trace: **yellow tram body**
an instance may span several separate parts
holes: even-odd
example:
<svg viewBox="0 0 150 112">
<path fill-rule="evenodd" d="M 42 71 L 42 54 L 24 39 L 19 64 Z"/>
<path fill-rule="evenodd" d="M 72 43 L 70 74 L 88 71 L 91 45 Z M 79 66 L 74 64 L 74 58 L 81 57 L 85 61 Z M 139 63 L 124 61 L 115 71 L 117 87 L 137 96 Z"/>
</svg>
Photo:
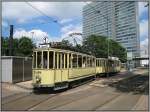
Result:
<svg viewBox="0 0 150 112">
<path fill-rule="evenodd" d="M 68 84 L 68 82 L 76 80 L 90 76 L 95 74 L 95 62 L 96 58 L 93 56 L 80 53 L 66 50 L 50 48 L 37 48 L 39 49 L 35 49 L 33 53 L 33 83 L 34 87 L 53 87 L 57 84 L 61 83 L 65 83 Z M 45 66 L 45 60 L 47 64 Z"/>
<path fill-rule="evenodd" d="M 95 76 L 97 74 L 109 72 L 116 72 L 120 71 L 120 61 L 118 60 L 115 61 L 111 60 L 116 66 L 108 66 L 108 65 L 110 61 L 104 58 L 97 58 L 93 56 L 72 51 L 59 49 L 51 48 L 38 48 L 33 51 L 33 69 L 32 73 L 33 81 L 33 85 L 35 88 L 42 87 L 58 87 L 56 86 L 68 87 L 69 82 L 81 79 L 87 77 L 91 76 Z"/>
</svg>

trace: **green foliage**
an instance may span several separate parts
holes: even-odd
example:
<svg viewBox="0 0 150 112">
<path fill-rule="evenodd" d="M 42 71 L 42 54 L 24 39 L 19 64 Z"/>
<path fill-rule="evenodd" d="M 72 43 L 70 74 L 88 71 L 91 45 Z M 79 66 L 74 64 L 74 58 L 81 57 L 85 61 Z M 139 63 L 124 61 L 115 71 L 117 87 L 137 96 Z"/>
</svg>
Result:
<svg viewBox="0 0 150 112">
<path fill-rule="evenodd" d="M 70 41 L 64 40 L 55 48 L 67 49 L 65 50 L 71 50 L 79 52 L 93 55 L 97 57 L 98 58 L 108 58 L 108 56 L 113 57 L 118 57 L 121 61 L 122 62 L 126 62 L 127 58 L 126 53 L 127 55 L 126 49 L 117 42 L 104 36 L 94 35 L 92 35 L 86 38 L 84 38 L 83 43 L 83 45 L 76 44 L 78 45 L 74 46 L 73 45 L 68 42 Z"/>
<path fill-rule="evenodd" d="M 35 48 L 35 46 L 30 38 L 26 37 L 21 37 L 23 38 L 17 39 L 18 38 L 13 39 L 13 51 L 15 56 L 31 56 L 32 54 L 32 50 L 34 46 Z M 2 55 L 9 55 L 9 38 L 3 38 L 2 36 Z"/>
<path fill-rule="evenodd" d="M 107 58 L 109 56 L 114 57 L 118 57 L 122 62 L 126 62 L 126 56 L 127 58 L 126 53 L 127 55 L 126 49 L 117 42 L 104 36 L 94 35 L 92 35 L 84 39 L 83 43 L 83 47 L 86 51 L 99 58 Z"/>
</svg>

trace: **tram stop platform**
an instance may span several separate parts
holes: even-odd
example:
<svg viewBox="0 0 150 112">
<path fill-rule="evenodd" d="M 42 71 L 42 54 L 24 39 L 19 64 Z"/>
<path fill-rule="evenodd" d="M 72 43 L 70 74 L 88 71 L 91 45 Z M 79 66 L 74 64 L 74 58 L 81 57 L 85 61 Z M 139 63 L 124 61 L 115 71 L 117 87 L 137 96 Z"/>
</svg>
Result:
<svg viewBox="0 0 150 112">
<path fill-rule="evenodd" d="M 16 83 L 9 83 L 5 82 L 1 83 L 2 97 L 7 97 L 15 94 L 22 93 L 26 92 L 24 93 L 31 92 L 33 87 L 32 84 L 32 80 L 28 81 L 27 81 Z"/>
<path fill-rule="evenodd" d="M 15 85 L 20 87 L 21 88 L 29 90 L 32 90 L 33 86 L 32 85 L 32 80 L 28 81 L 27 81 L 16 83 Z"/>
</svg>

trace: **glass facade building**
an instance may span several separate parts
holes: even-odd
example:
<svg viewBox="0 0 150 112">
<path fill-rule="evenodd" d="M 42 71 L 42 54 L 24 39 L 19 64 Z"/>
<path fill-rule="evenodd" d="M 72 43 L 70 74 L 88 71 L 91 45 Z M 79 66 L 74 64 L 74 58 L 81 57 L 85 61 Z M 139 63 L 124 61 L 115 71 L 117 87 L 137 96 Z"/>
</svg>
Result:
<svg viewBox="0 0 150 112">
<path fill-rule="evenodd" d="M 120 43 L 126 48 L 128 53 L 132 54 L 133 57 L 139 57 L 140 55 L 140 48 L 139 31 L 138 12 L 138 2 L 130 1 L 132 2 L 93 2 L 84 6 L 83 11 L 83 38 L 85 38 L 90 35 L 93 34 L 108 36 L 113 39 Z"/>
</svg>

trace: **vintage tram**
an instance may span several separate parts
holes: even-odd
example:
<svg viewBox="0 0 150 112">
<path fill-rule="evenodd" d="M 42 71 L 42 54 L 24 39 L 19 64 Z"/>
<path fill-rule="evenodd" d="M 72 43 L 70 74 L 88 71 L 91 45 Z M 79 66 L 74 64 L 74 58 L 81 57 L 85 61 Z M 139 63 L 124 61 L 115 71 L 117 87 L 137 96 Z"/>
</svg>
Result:
<svg viewBox="0 0 150 112">
<path fill-rule="evenodd" d="M 52 87 L 55 89 L 57 89 L 68 88 L 69 84 L 73 81 L 75 81 L 88 77 L 92 76 L 96 76 L 96 74 L 106 73 L 119 72 L 120 70 L 120 66 L 121 64 L 119 60 L 112 59 L 98 58 L 94 57 L 94 56 L 81 53 L 68 50 L 59 49 L 46 47 L 42 48 L 42 47 L 33 50 L 33 72 L 32 70 L 33 84 L 34 88 L 48 87 Z"/>
</svg>

